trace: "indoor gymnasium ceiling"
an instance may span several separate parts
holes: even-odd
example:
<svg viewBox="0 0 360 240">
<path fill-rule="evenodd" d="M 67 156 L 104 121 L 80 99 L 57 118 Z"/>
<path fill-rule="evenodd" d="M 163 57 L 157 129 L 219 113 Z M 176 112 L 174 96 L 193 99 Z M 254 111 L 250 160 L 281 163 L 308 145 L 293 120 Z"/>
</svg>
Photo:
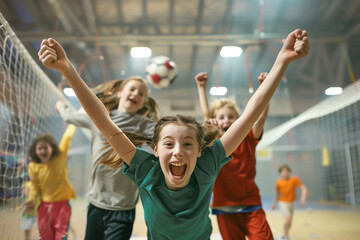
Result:
<svg viewBox="0 0 360 240">
<path fill-rule="evenodd" d="M 178 76 L 174 83 L 167 89 L 151 89 L 151 95 L 157 99 L 164 114 L 180 113 L 200 116 L 194 77 L 196 73 L 205 71 L 210 73 L 209 87 L 219 85 L 228 87 L 227 97 L 235 98 L 239 106 L 244 107 L 249 97 L 249 76 L 255 89 L 258 85 L 256 78 L 260 72 L 269 70 L 281 45 L 281 41 L 291 31 L 297 28 L 306 29 L 310 34 L 311 51 L 306 58 L 292 64 L 271 103 L 270 117 L 277 118 L 293 116 L 307 109 L 325 98 L 324 90 L 331 86 L 344 87 L 351 84 L 350 65 L 356 79 L 360 77 L 360 0 L 354 0 L 225 0 L 64 0 L 1 0 L 0 10 L 30 53 L 36 59 L 40 42 L 43 38 L 54 37 L 63 44 L 69 57 L 89 85 L 94 86 L 109 80 L 145 74 L 145 66 L 149 59 L 135 59 L 130 56 L 130 49 L 135 46 L 146 46 L 151 48 L 153 56 L 162 55 L 169 56 L 177 64 Z M 225 45 L 241 46 L 243 53 L 239 58 L 223 58 L 219 56 L 220 48 Z M 62 80 L 58 72 L 46 70 L 49 76 L 56 85 Z M 103 56 L 103 61 L 99 61 L 99 56 Z"/>
</svg>

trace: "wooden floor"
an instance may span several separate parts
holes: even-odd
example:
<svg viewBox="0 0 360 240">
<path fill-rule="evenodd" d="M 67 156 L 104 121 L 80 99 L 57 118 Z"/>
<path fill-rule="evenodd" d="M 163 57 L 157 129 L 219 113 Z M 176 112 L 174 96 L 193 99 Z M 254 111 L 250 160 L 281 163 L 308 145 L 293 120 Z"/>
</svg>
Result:
<svg viewBox="0 0 360 240">
<path fill-rule="evenodd" d="M 295 211 L 293 225 L 290 232 L 291 240 L 308 240 L 312 239 L 321 240 L 360 240 L 360 209 L 345 208 L 340 210 L 339 209 L 331 210 L 326 209 L 314 210 L 299 210 Z M 24 239 L 21 227 L 21 213 L 18 209 L 13 211 L 0 211 L 0 240 L 13 240 Z M 84 199 L 78 199 L 71 202 L 73 212 L 71 225 L 76 230 L 77 240 L 84 239 L 86 220 L 86 210 L 87 204 Z M 133 232 L 132 240 L 139 240 L 146 239 L 146 230 L 141 203 L 139 203 L 137 209 L 136 219 Z M 279 238 L 282 232 L 283 218 L 276 209 L 275 211 L 267 211 L 267 218 L 273 232 L 275 238 Z M 215 217 L 211 216 L 213 224 L 213 234 L 210 240 L 221 240 Z M 74 240 L 74 234 L 70 232 L 69 240 Z M 34 228 L 33 233 L 36 234 L 36 229 Z"/>
<path fill-rule="evenodd" d="M 290 234 L 291 240 L 308 240 L 312 239 L 329 240 L 360 240 L 360 209 L 345 209 L 343 210 L 301 210 L 295 211 L 294 219 Z M 85 223 L 83 219 L 86 219 L 86 203 L 82 200 L 77 200 L 72 203 L 73 209 L 73 225 L 75 225 L 80 239 L 83 239 L 85 226 Z M 134 240 L 146 239 L 146 227 L 141 203 L 139 203 L 137 207 L 136 216 L 136 221 L 134 226 L 133 235 Z M 275 238 L 279 238 L 281 235 L 283 227 L 283 218 L 278 211 L 267 211 L 267 218 L 273 232 Z M 221 240 L 215 217 L 211 215 L 211 219 L 213 223 L 213 233 L 212 240 Z"/>
</svg>

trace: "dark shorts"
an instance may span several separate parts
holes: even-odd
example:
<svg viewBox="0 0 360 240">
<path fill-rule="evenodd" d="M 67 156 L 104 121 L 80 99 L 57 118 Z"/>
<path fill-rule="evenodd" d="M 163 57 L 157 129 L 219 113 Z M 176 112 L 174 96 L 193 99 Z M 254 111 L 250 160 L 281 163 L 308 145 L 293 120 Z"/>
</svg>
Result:
<svg viewBox="0 0 360 240">
<path fill-rule="evenodd" d="M 135 216 L 135 208 L 130 210 L 119 211 L 107 210 L 99 208 L 91 204 L 89 204 L 88 208 L 86 229 L 85 240 L 100 240 L 104 239 L 109 240 L 129 240 L 132 233 Z"/>
</svg>

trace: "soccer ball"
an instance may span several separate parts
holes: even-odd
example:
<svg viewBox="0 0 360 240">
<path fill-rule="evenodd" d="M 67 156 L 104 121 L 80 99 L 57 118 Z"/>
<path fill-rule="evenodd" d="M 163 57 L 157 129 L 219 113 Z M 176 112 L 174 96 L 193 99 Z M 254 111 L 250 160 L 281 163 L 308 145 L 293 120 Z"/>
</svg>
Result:
<svg viewBox="0 0 360 240">
<path fill-rule="evenodd" d="M 146 67 L 146 78 L 149 83 L 156 88 L 165 88 L 169 86 L 175 79 L 177 75 L 177 72 L 175 63 L 169 58 L 165 56 L 159 56 L 152 58 Z"/>
</svg>

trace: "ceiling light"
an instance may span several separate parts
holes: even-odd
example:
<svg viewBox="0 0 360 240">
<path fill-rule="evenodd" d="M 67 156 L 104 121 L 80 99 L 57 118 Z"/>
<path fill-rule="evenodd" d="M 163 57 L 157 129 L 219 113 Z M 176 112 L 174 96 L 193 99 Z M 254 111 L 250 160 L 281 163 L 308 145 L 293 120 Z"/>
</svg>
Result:
<svg viewBox="0 0 360 240">
<path fill-rule="evenodd" d="M 227 92 L 227 88 L 225 87 L 212 87 L 210 90 L 210 94 L 214 96 L 224 96 Z"/>
<path fill-rule="evenodd" d="M 133 47 L 131 50 L 131 56 L 134 58 L 146 58 L 150 57 L 152 53 L 150 48 L 146 47 Z"/>
<path fill-rule="evenodd" d="M 226 46 L 222 47 L 222 48 L 220 52 L 220 55 L 223 57 L 239 57 L 241 54 L 243 50 L 239 47 L 235 46 Z"/>
<path fill-rule="evenodd" d="M 342 88 L 340 87 L 330 87 L 325 90 L 325 94 L 330 96 L 331 95 L 338 95 L 342 93 Z"/>
<path fill-rule="evenodd" d="M 72 88 L 64 88 L 64 90 L 63 91 L 65 95 L 69 97 L 73 97 L 76 96 Z"/>
</svg>

